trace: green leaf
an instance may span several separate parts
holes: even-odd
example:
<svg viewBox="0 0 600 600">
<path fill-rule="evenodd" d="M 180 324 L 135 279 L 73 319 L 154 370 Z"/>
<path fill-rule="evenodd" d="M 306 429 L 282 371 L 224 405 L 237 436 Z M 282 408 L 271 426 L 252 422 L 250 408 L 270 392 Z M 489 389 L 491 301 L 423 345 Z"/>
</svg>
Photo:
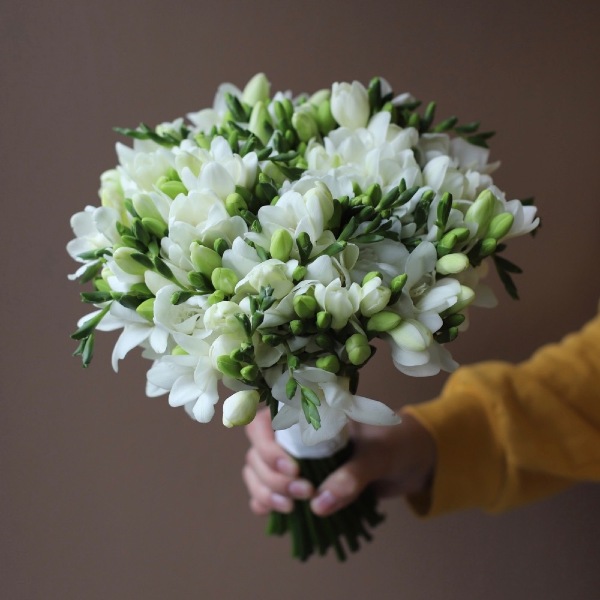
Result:
<svg viewBox="0 0 600 600">
<path fill-rule="evenodd" d="M 363 234 L 351 239 L 353 243 L 374 243 L 382 241 L 385 236 L 376 234 L 370 233 L 372 234 Z"/>
<path fill-rule="evenodd" d="M 93 317 L 84 322 L 72 335 L 71 333 L 71 338 L 76 340 L 80 340 L 90 335 L 94 331 L 96 327 L 101 321 L 107 313 L 112 303 L 106 306 L 97 314 Z"/>
<path fill-rule="evenodd" d="M 82 301 L 86 303 L 100 303 L 114 299 L 110 292 L 97 291 L 93 292 L 84 292 L 80 294 Z"/>
</svg>

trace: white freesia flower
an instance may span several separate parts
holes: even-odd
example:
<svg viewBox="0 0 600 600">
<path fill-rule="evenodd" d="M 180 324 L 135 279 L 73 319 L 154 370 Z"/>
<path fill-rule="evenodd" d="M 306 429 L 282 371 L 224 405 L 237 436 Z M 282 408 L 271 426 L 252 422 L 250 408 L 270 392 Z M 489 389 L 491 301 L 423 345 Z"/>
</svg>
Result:
<svg viewBox="0 0 600 600">
<path fill-rule="evenodd" d="M 321 308 L 332 315 L 332 327 L 335 331 L 345 326 L 351 316 L 355 314 L 359 309 L 361 297 L 361 289 L 359 285 L 354 283 L 348 288 L 343 287 L 339 277 L 326 286 L 320 283 L 315 285 L 314 295 Z"/>
<path fill-rule="evenodd" d="M 276 259 L 270 259 L 255 266 L 251 270 L 236 286 L 236 294 L 257 293 L 263 288 L 269 287 L 273 288 L 273 297 L 277 299 L 281 299 L 291 291 L 294 286 L 290 273 L 286 264 Z"/>
<path fill-rule="evenodd" d="M 213 367 L 208 357 L 209 345 L 204 343 L 204 355 L 166 355 L 157 360 L 149 370 L 147 374 L 148 381 L 152 386 L 151 391 L 154 396 L 169 392 L 169 405 L 174 406 L 185 406 L 188 413 L 199 422 L 206 423 L 210 421 L 214 414 L 214 406 L 219 398 L 217 386 L 220 375 Z"/>
<path fill-rule="evenodd" d="M 400 419 L 392 410 L 380 402 L 360 396 L 352 395 L 348 390 L 348 381 L 323 370 L 311 367 L 304 367 L 295 371 L 294 375 L 299 383 L 298 389 L 292 399 L 288 399 L 285 388 L 289 374 L 285 370 L 276 380 L 272 389 L 273 397 L 282 404 L 273 422 L 274 429 L 286 429 L 298 423 L 301 430 L 302 441 L 307 445 L 314 445 L 332 438 L 339 434 L 349 419 L 373 425 L 391 425 L 399 423 Z M 306 421 L 301 405 L 301 386 L 306 386 L 316 393 L 321 402 L 319 409 L 321 424 L 320 429 L 315 429 Z"/>
<path fill-rule="evenodd" d="M 122 328 L 123 330 L 113 349 L 112 358 L 112 367 L 116 373 L 118 369 L 118 362 L 126 357 L 129 351 L 136 347 L 147 343 L 152 350 L 158 354 L 164 354 L 169 347 L 169 333 L 163 326 L 156 325 L 140 315 L 135 311 L 125 307 L 118 303 L 113 303 L 108 313 L 96 328 L 101 331 L 112 331 Z M 89 319 L 98 314 L 99 310 L 79 320 L 79 326 Z"/>
<path fill-rule="evenodd" d="M 355 81 L 351 84 L 345 83 L 334 83 L 332 87 L 331 100 L 331 111 L 334 118 L 342 127 L 346 127 L 350 129 L 355 129 L 366 126 L 370 112 L 368 96 L 366 88 L 359 81 Z"/>
<path fill-rule="evenodd" d="M 258 391 L 254 390 L 244 390 L 236 393 L 228 397 L 223 404 L 223 423 L 226 427 L 241 426 L 246 425 L 252 421 L 256 414 L 260 396 Z"/>
</svg>

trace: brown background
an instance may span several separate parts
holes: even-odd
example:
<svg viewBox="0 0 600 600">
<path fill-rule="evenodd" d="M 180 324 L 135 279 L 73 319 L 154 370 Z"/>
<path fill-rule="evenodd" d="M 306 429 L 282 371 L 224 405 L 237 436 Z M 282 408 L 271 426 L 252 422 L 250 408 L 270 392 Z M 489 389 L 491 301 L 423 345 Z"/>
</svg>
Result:
<svg viewBox="0 0 600 600">
<path fill-rule="evenodd" d="M 152 124 L 209 105 L 219 81 L 243 84 L 256 71 L 265 70 L 276 88 L 311 92 L 336 80 L 368 80 L 377 73 L 387 77 L 395 89 L 438 101 L 441 115 L 457 114 L 465 121 L 477 118 L 500 134 L 493 141 L 493 157 L 504 160 L 496 182 L 513 197 L 535 195 L 545 222 L 538 238 L 515 242 L 508 254 L 526 269 L 519 281 L 520 303 L 502 294 L 499 309 L 472 311 L 473 328 L 453 348 L 462 363 L 488 358 L 523 360 L 539 343 L 555 340 L 593 315 L 600 293 L 598 274 L 600 210 L 598 183 L 599 10 L 597 2 L 386 2 L 382 1 L 284 2 L 177 1 L 27 2 L 5 0 L 0 4 L 2 249 L 1 516 L 0 597 L 11 599 L 208 599 L 403 598 L 411 600 L 594 599 L 600 588 L 600 488 L 589 484 L 497 518 L 473 511 L 424 522 L 415 518 L 400 500 L 385 503 L 389 521 L 378 531 L 376 541 L 342 567 L 330 557 L 299 566 L 287 557 L 287 542 L 263 537 L 263 522 L 250 515 L 239 473 L 246 444 L 243 432 L 196 424 L 161 398 L 144 398 L 145 362 L 136 356 L 125 362 L 118 376 L 111 372 L 109 358 L 114 336 L 106 334 L 99 340 L 95 363 L 85 372 L 70 354 L 75 348 L 68 335 L 85 309 L 78 301 L 78 286 L 65 278 L 74 268 L 63 247 L 70 238 L 69 215 L 97 201 L 98 174 L 115 164 L 113 125 L 135 126 L 141 119 Z M 362 392 L 397 405 L 434 396 L 443 379 L 414 380 L 398 375 L 383 355 L 364 377 Z"/>
</svg>

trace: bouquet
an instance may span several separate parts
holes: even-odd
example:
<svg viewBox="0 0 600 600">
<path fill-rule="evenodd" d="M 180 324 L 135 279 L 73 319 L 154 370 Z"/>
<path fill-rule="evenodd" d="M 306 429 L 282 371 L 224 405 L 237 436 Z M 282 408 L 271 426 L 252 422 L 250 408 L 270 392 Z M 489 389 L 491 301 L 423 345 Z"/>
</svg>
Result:
<svg viewBox="0 0 600 600">
<path fill-rule="evenodd" d="M 136 346 L 150 362 L 146 388 L 147 396 L 168 395 L 170 406 L 182 406 L 193 420 L 205 423 L 213 418 L 221 389 L 232 391 L 222 404 L 222 420 L 227 427 L 250 423 L 261 402 L 269 407 L 279 442 L 300 462 L 302 474 L 317 485 L 352 453 L 347 434 L 348 420 L 380 425 L 396 425 L 399 416 L 381 402 L 357 395 L 360 370 L 374 355 L 373 338 L 387 340 L 397 370 L 409 376 L 427 376 L 457 368 L 446 345 L 467 328 L 468 305 L 493 306 L 496 298 L 482 280 L 492 262 L 510 294 L 517 297 L 512 275 L 520 270 L 502 255 L 507 239 L 533 231 L 540 222 L 530 201 L 507 200 L 490 176 L 498 164 L 488 162 L 487 141 L 494 132 L 481 132 L 476 121 L 460 125 L 456 116 L 435 122 L 435 102 L 420 110 L 420 102 L 408 94 L 395 95 L 386 81 L 375 77 L 366 88 L 360 82 L 337 83 L 310 96 L 279 92 L 272 95 L 267 77 L 259 73 L 241 90 L 230 84 L 220 85 L 212 107 L 160 125 L 116 130 L 133 139 L 133 146 L 117 144 L 118 166 L 101 174 L 100 207 L 89 206 L 71 218 L 75 238 L 66 249 L 81 266 L 71 277 L 94 287 L 80 296 L 97 309 L 80 320 L 74 335 L 84 367 L 92 360 L 96 331 L 122 330 L 112 352 L 113 369 Z M 290 515 L 271 514 L 269 533 L 291 533 L 294 556 L 302 560 L 333 547 L 340 560 L 371 536 L 370 529 L 383 519 L 368 491 L 354 505 L 324 520 L 313 515 L 305 502 L 298 502 Z"/>
</svg>

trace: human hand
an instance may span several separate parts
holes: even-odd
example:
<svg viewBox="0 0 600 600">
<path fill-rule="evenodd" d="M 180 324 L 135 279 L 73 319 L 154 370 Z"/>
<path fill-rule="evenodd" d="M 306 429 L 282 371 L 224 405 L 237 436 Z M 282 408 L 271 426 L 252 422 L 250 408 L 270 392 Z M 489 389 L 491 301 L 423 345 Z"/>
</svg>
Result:
<svg viewBox="0 0 600 600">
<path fill-rule="evenodd" d="M 435 444 L 429 432 L 410 414 L 401 413 L 402 421 L 398 426 L 382 427 L 352 423 L 351 434 L 354 444 L 354 454 L 350 460 L 330 475 L 316 490 L 309 481 L 299 478 L 299 466 L 275 441 L 268 410 L 259 411 L 253 422 L 245 428 L 251 444 L 243 471 L 243 477 L 250 494 L 250 508 L 256 515 L 264 515 L 273 510 L 286 513 L 292 511 L 294 499 L 310 500 L 313 512 L 320 516 L 329 515 L 354 501 L 367 486 L 372 484 L 380 497 L 417 494 L 427 491 L 435 464 Z"/>
</svg>

